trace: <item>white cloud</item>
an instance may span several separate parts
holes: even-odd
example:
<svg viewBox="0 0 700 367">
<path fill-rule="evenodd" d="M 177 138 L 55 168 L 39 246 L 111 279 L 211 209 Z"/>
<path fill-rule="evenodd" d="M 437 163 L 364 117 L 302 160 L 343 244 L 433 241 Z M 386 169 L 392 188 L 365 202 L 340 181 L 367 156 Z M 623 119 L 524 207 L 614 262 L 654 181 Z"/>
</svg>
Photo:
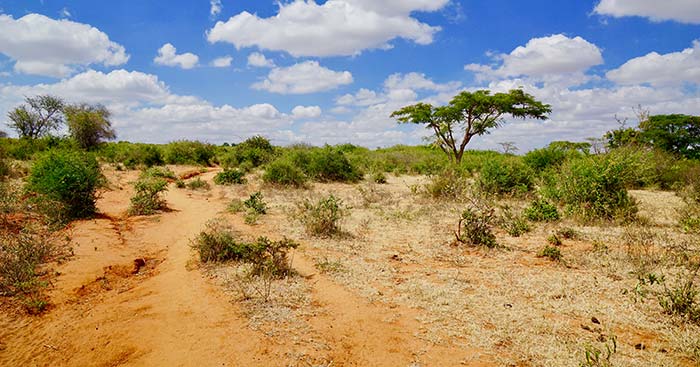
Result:
<svg viewBox="0 0 700 367">
<path fill-rule="evenodd" d="M 353 81 L 353 77 L 351 73 L 347 71 L 340 72 L 331 70 L 319 65 L 318 61 L 308 61 L 287 67 L 272 69 L 266 79 L 261 82 L 253 84 L 251 88 L 282 94 L 305 94 L 331 90 L 343 85 L 351 84 Z"/>
<path fill-rule="evenodd" d="M 67 7 L 63 7 L 59 13 L 59 15 L 63 17 L 64 18 L 68 18 L 72 17 L 72 15 Z"/>
<path fill-rule="evenodd" d="M 223 68 L 230 67 L 232 63 L 233 59 L 231 56 L 223 56 L 225 57 L 221 57 L 214 59 L 211 63 L 211 65 L 218 68 Z"/>
<path fill-rule="evenodd" d="M 320 57 L 356 55 L 367 49 L 390 48 L 390 41 L 396 38 L 403 38 L 423 45 L 432 43 L 434 34 L 441 29 L 421 22 L 411 16 L 411 11 L 435 11 L 445 6 L 449 0 L 414 0 L 406 1 L 394 0 L 381 2 L 370 0 L 329 0 L 320 5 L 313 0 L 296 0 L 289 3 L 279 3 L 279 11 L 277 15 L 267 18 L 262 18 L 244 11 L 225 22 L 219 22 L 206 34 L 209 42 L 228 42 L 239 48 L 256 46 L 262 49 L 287 52 L 295 57 L 310 56 Z"/>
<path fill-rule="evenodd" d="M 461 86 L 461 82 L 451 82 L 444 84 L 439 84 L 427 78 L 425 74 L 413 72 L 405 74 L 396 73 L 389 76 L 384 83 L 385 88 L 389 90 L 401 89 L 424 90 L 439 92 L 453 90 L 457 89 Z"/>
<path fill-rule="evenodd" d="M 256 52 L 254 52 L 248 55 L 248 66 L 257 67 L 275 67 L 275 63 L 271 60 L 266 58 L 264 54 Z"/>
<path fill-rule="evenodd" d="M 563 76 L 580 84 L 587 79 L 582 77 L 585 71 L 592 67 L 604 63 L 601 51 L 597 46 L 580 37 L 570 38 L 561 34 L 551 36 L 531 39 L 525 46 L 519 46 L 509 54 L 496 55 L 495 58 L 500 61 L 500 66 L 495 67 L 477 64 L 466 65 L 464 69 L 476 72 L 480 80 L 525 76 L 531 77 L 540 80 L 562 80 L 558 76 Z"/>
<path fill-rule="evenodd" d="M 607 15 L 615 17 L 636 16 L 645 17 L 655 21 L 673 20 L 684 23 L 700 24 L 700 5 L 697 0 L 665 0 L 661 1 L 657 0 L 603 0 L 595 7 L 594 12 L 603 15 Z"/>
<path fill-rule="evenodd" d="M 607 78 L 619 84 L 627 85 L 640 84 L 650 84 L 655 86 L 676 85 L 681 85 L 687 83 L 700 84 L 700 41 L 697 40 L 693 42 L 693 46 L 680 52 L 675 52 L 661 55 L 655 52 L 650 53 L 645 56 L 635 58 L 628 61 L 617 69 L 610 71 L 606 74 Z"/>
<path fill-rule="evenodd" d="M 210 14 L 213 18 L 220 14 L 223 8 L 223 6 L 221 0 L 210 0 Z"/>
<path fill-rule="evenodd" d="M 440 94 L 455 94 L 462 86 L 461 82 L 455 81 L 442 84 L 430 80 L 425 74 L 411 72 L 406 74 L 396 73 L 389 76 L 383 83 L 383 91 L 378 92 L 364 88 L 360 89 L 354 94 L 346 94 L 336 98 L 336 104 L 342 106 L 368 106 L 380 104 L 387 102 L 406 102 L 415 101 L 418 97 L 418 91 L 438 92 Z"/>
<path fill-rule="evenodd" d="M 107 66 L 118 66 L 126 63 L 129 59 L 123 46 L 111 41 L 107 35 L 98 29 L 86 24 L 79 23 L 64 19 L 60 20 L 55 20 L 39 14 L 28 14 L 18 20 L 9 15 L 0 14 L 0 53 L 4 54 L 15 61 L 14 71 L 21 73 L 57 77 L 64 77 L 76 72 L 79 68 L 94 64 L 101 64 Z"/>
<path fill-rule="evenodd" d="M 322 109 L 318 106 L 296 106 L 292 111 L 293 117 L 299 119 L 307 119 L 320 117 L 322 113 Z"/>
<path fill-rule="evenodd" d="M 177 67 L 184 69 L 192 69 L 199 63 L 199 57 L 192 53 L 177 54 L 176 48 L 171 43 L 165 43 L 158 51 L 158 55 L 154 59 L 155 64 Z"/>
</svg>

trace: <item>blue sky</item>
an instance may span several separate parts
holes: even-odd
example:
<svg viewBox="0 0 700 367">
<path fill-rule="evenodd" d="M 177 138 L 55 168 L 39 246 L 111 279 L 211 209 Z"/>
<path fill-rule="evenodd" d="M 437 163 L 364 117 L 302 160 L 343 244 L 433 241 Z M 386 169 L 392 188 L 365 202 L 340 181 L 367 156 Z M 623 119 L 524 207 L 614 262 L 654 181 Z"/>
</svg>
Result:
<svg viewBox="0 0 700 367">
<path fill-rule="evenodd" d="M 599 136 L 617 125 L 615 118 L 634 117 L 632 108 L 640 104 L 655 114 L 674 113 L 700 114 L 700 42 L 700 5 L 697 0 L 508 1 L 418 0 L 241 1 L 225 0 L 123 1 L 113 2 L 41 0 L 0 1 L 0 113 L 3 117 L 27 95 L 51 93 L 73 102 L 102 103 L 110 108 L 120 140 L 162 142 L 179 139 L 198 139 L 216 143 L 238 141 L 259 133 L 279 144 L 302 142 L 318 145 L 350 142 L 370 147 L 422 143 L 427 132 L 420 127 L 399 126 L 388 116 L 393 110 L 419 101 L 443 104 L 461 90 L 489 89 L 497 92 L 520 87 L 554 107 L 549 121 L 507 121 L 504 127 L 473 141 L 473 148 L 495 149 L 501 141 L 512 141 L 523 151 L 542 146 L 553 140 L 579 140 Z"/>
</svg>

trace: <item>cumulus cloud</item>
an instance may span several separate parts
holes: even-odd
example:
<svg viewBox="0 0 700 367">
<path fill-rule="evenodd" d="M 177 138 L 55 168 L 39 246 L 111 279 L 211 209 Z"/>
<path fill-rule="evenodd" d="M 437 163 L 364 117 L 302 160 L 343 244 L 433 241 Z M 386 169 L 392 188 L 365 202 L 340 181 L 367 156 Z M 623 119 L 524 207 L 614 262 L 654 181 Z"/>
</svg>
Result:
<svg viewBox="0 0 700 367">
<path fill-rule="evenodd" d="M 21 73 L 54 77 L 64 77 L 76 72 L 80 68 L 93 64 L 100 64 L 106 66 L 118 66 L 126 63 L 130 59 L 124 47 L 110 40 L 107 34 L 92 26 L 64 19 L 60 20 L 55 20 L 39 14 L 29 14 L 15 20 L 11 15 L 0 14 L 0 52 L 15 61 L 14 70 Z"/>
<path fill-rule="evenodd" d="M 654 0 L 601 0 L 595 8 L 594 12 L 601 15 L 607 15 L 615 17 L 636 16 L 649 18 L 653 21 L 657 21 L 672 20 L 684 23 L 700 24 L 700 5 L 697 0 L 666 0 L 662 1 Z"/>
<path fill-rule="evenodd" d="M 540 80 L 557 79 L 556 76 L 564 76 L 568 79 L 582 82 L 586 79 L 580 77 L 589 68 L 604 63 L 601 51 L 597 46 L 580 37 L 570 38 L 561 34 L 551 36 L 531 39 L 525 46 L 519 46 L 509 54 L 502 54 L 494 56 L 499 62 L 500 66 L 492 66 L 476 64 L 469 64 L 465 66 L 465 70 L 474 71 L 481 80 L 526 76 Z"/>
<path fill-rule="evenodd" d="M 275 63 L 271 60 L 266 58 L 265 54 L 254 52 L 248 55 L 248 66 L 255 67 L 265 67 L 270 68 L 275 67 Z"/>
<path fill-rule="evenodd" d="M 154 59 L 155 64 L 177 67 L 184 69 L 191 69 L 198 65 L 199 57 L 192 53 L 177 54 L 176 48 L 171 43 L 165 43 L 158 51 L 158 55 Z"/>
<path fill-rule="evenodd" d="M 336 98 L 336 104 L 340 106 L 368 106 L 380 104 L 387 102 L 406 102 L 414 101 L 419 97 L 417 92 L 422 91 L 445 93 L 454 93 L 462 87 L 461 82 L 455 81 L 441 84 L 435 82 L 428 78 L 425 74 L 411 72 L 405 74 L 397 73 L 393 74 L 386 78 L 383 84 L 383 90 L 379 92 L 363 88 L 359 90 L 354 94 L 346 94 Z"/>
<path fill-rule="evenodd" d="M 220 14 L 223 8 L 223 6 L 221 0 L 210 0 L 210 14 L 213 18 Z"/>
<path fill-rule="evenodd" d="M 679 52 L 675 52 L 661 55 L 655 52 L 650 53 L 644 56 L 635 58 L 628 61 L 617 69 L 610 71 L 606 74 L 607 78 L 619 84 L 629 85 L 638 84 L 650 84 L 655 86 L 680 85 L 687 83 L 694 84 L 700 84 L 700 41 L 697 40 L 693 42 L 692 47 Z"/>
<path fill-rule="evenodd" d="M 233 59 L 231 56 L 223 56 L 225 57 L 221 57 L 214 59 L 211 63 L 211 65 L 218 68 L 223 68 L 230 67 L 232 63 Z"/>
<path fill-rule="evenodd" d="M 252 88 L 259 90 L 265 90 L 273 93 L 286 94 L 306 94 L 331 90 L 343 85 L 351 84 L 353 81 L 353 75 L 348 71 L 334 71 L 322 66 L 316 61 L 308 61 L 282 68 L 276 68 L 272 69 L 266 79 L 260 82 L 253 84 Z"/>
<path fill-rule="evenodd" d="M 219 42 L 231 43 L 238 48 L 253 47 L 276 51 L 284 51 L 296 57 L 309 56 L 320 57 L 356 55 L 367 49 L 390 48 L 390 41 L 396 38 L 402 38 L 423 45 L 432 43 L 434 34 L 441 29 L 421 22 L 411 16 L 412 11 L 435 11 L 445 6 L 450 1 L 446 0 L 375 1 L 369 0 L 329 0 L 320 5 L 314 0 L 296 0 L 289 3 L 280 3 L 278 14 L 266 19 L 244 11 L 225 22 L 217 22 L 215 26 L 207 32 L 208 41 L 212 43 Z"/>
<path fill-rule="evenodd" d="M 296 106 L 292 111 L 293 118 L 304 119 L 316 118 L 322 115 L 322 109 L 318 106 Z"/>
</svg>

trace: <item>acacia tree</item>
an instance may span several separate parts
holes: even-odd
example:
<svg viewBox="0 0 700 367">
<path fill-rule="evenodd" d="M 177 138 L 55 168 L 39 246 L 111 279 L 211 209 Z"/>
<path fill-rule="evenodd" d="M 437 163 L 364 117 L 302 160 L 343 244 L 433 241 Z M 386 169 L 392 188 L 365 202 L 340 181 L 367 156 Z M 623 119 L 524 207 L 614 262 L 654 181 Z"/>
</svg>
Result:
<svg viewBox="0 0 700 367">
<path fill-rule="evenodd" d="M 392 113 L 391 117 L 395 118 L 401 123 L 424 124 L 428 129 L 432 129 L 438 145 L 450 158 L 454 163 L 460 163 L 467 145 L 474 136 L 487 134 L 491 129 L 499 127 L 503 122 L 503 117 L 508 116 L 525 119 L 530 118 L 544 120 L 551 111 L 551 106 L 538 101 L 532 96 L 519 89 L 515 89 L 505 93 L 497 93 L 492 95 L 489 90 L 480 90 L 473 92 L 464 91 L 455 96 L 448 105 L 436 107 L 425 103 L 420 103 L 405 107 Z"/>
<path fill-rule="evenodd" d="M 58 129 L 64 121 L 63 111 L 64 103 L 60 98 L 48 95 L 41 95 L 34 97 L 29 97 L 25 98 L 25 104 L 18 107 L 8 113 L 9 122 L 8 126 L 15 130 L 20 137 L 34 139 L 47 135 L 50 131 Z"/>
<path fill-rule="evenodd" d="M 76 141 L 81 148 L 88 150 L 95 148 L 104 140 L 112 140 L 116 138 L 116 133 L 112 128 L 109 118 L 111 114 L 103 105 L 89 105 L 84 104 L 80 105 L 73 105 L 64 107 L 67 123 L 71 137 Z"/>
<path fill-rule="evenodd" d="M 662 150 L 681 155 L 687 158 L 695 159 L 700 158 L 700 117 L 677 114 L 671 115 L 657 115 L 648 117 L 646 120 L 640 122 L 639 128 L 641 137 L 645 143 Z"/>
</svg>

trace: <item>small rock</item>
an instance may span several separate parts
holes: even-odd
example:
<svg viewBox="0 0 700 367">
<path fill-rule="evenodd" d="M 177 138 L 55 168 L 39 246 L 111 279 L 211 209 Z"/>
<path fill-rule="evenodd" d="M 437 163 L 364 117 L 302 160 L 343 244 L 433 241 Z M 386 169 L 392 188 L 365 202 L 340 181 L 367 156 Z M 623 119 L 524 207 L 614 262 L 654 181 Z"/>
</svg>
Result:
<svg viewBox="0 0 700 367">
<path fill-rule="evenodd" d="M 592 317 L 591 320 L 592 323 L 596 324 L 600 324 L 600 322 L 596 317 Z"/>
<path fill-rule="evenodd" d="M 634 346 L 636 350 L 645 350 L 646 348 L 646 346 L 642 343 L 636 343 L 638 344 L 634 344 L 636 345 Z"/>
<path fill-rule="evenodd" d="M 132 274 L 138 274 L 141 268 L 146 266 L 146 262 L 145 259 L 141 258 L 134 260 L 134 268 L 132 272 Z"/>
</svg>

